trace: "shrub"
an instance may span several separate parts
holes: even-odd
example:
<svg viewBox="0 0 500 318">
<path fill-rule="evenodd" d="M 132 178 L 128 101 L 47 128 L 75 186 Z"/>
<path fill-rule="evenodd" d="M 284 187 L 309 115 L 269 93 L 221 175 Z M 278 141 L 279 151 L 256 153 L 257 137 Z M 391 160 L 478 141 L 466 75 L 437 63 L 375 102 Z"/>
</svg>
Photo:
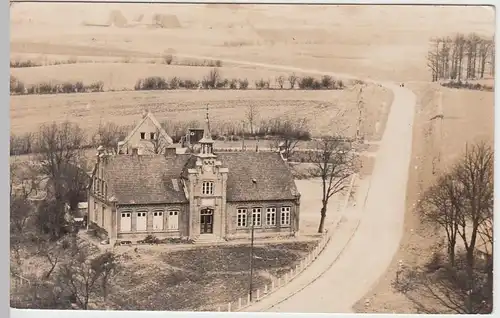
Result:
<svg viewBox="0 0 500 318">
<path fill-rule="evenodd" d="M 164 56 L 163 59 L 165 64 L 169 65 L 171 64 L 173 60 L 173 56 L 170 54 L 168 54 Z"/>
<path fill-rule="evenodd" d="M 255 84 L 256 88 L 259 89 L 269 89 L 270 85 L 269 79 L 268 81 L 266 81 L 262 79 L 261 79 L 255 82 Z"/>
<path fill-rule="evenodd" d="M 54 92 L 54 87 L 49 83 L 48 83 L 45 82 L 38 85 L 38 93 L 41 94 L 50 94 Z"/>
<path fill-rule="evenodd" d="M 75 92 L 75 85 L 69 82 L 66 82 L 62 84 L 61 88 L 63 93 L 71 93 Z"/>
<path fill-rule="evenodd" d="M 24 83 L 20 81 L 15 77 L 11 75 L 10 78 L 10 93 L 13 94 L 24 94 L 25 92 L 25 87 Z"/>
<path fill-rule="evenodd" d="M 194 81 L 189 79 L 185 79 L 183 83 L 185 88 L 188 89 L 194 89 L 199 87 L 200 83 L 199 81 Z"/>
<path fill-rule="evenodd" d="M 166 82 L 165 78 L 157 76 L 152 76 L 154 77 L 148 77 L 137 82 L 134 88 L 137 90 L 163 90 L 168 88 L 167 82 Z"/>
<path fill-rule="evenodd" d="M 323 76 L 321 80 L 321 84 L 324 89 L 331 89 L 335 87 L 335 82 L 331 76 L 326 75 L 324 76 Z"/>
<path fill-rule="evenodd" d="M 104 83 L 101 81 L 96 81 L 98 82 L 91 83 L 88 87 L 88 89 L 92 92 L 103 92 L 104 90 Z"/>
<path fill-rule="evenodd" d="M 85 90 L 85 84 L 84 86 L 83 82 L 79 81 L 77 82 L 76 82 L 74 86 L 77 93 L 78 92 L 84 92 Z"/>
<path fill-rule="evenodd" d="M 338 89 L 342 89 L 344 88 L 344 84 L 342 80 L 339 80 L 336 82 L 337 86 Z"/>
<path fill-rule="evenodd" d="M 222 65 L 222 61 L 220 60 L 216 60 L 215 63 L 216 68 L 217 67 L 221 67 Z"/>
<path fill-rule="evenodd" d="M 10 67 L 13 68 L 18 68 L 31 67 L 35 67 L 43 65 L 29 60 L 26 61 L 10 61 Z"/>
<path fill-rule="evenodd" d="M 240 89 L 244 90 L 248 88 L 249 83 L 247 79 L 246 78 L 242 80 L 240 78 L 239 83 L 239 89 Z"/>
<path fill-rule="evenodd" d="M 180 81 L 181 82 L 179 78 L 175 77 L 174 76 L 171 80 L 170 78 L 169 88 L 173 90 L 178 89 L 180 85 Z"/>
<path fill-rule="evenodd" d="M 229 88 L 232 89 L 237 89 L 237 85 L 238 81 L 237 79 L 231 79 L 229 82 Z"/>
</svg>

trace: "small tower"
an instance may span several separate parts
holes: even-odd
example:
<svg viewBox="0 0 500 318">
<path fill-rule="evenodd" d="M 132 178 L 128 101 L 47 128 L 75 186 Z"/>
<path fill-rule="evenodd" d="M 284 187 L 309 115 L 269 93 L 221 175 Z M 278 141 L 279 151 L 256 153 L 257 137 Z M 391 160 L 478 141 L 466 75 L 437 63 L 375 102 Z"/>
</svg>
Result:
<svg viewBox="0 0 500 318">
<path fill-rule="evenodd" d="M 208 108 L 208 104 L 207 106 L 206 117 L 204 131 L 202 139 L 199 140 L 200 148 L 200 150 L 199 157 L 206 158 L 214 158 L 215 156 L 213 152 L 213 147 L 214 141 L 211 136 L 210 130 L 209 119 Z"/>
</svg>

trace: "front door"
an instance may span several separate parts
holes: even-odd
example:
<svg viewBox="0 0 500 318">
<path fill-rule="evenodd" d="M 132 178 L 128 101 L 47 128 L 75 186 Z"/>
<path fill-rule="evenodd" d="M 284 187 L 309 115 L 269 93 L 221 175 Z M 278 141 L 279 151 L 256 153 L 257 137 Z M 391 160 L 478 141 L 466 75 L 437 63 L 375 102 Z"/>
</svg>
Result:
<svg viewBox="0 0 500 318">
<path fill-rule="evenodd" d="M 200 215 L 200 233 L 202 234 L 213 233 L 213 211 L 214 210 L 206 208 L 208 209 L 202 209 Z"/>
</svg>

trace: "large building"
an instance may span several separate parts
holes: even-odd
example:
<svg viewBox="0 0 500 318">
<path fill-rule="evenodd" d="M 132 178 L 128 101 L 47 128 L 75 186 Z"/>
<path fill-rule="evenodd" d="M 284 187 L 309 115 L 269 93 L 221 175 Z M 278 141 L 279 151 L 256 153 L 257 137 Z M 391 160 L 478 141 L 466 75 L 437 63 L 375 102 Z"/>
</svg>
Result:
<svg viewBox="0 0 500 318">
<path fill-rule="evenodd" d="M 214 152 L 214 142 L 209 131 L 207 114 L 207 125 L 195 151 L 183 152 L 169 144 L 160 155 L 142 151 L 140 145 L 129 143 L 135 136 L 129 137 L 125 147 L 130 150 L 111 154 L 100 148 L 89 188 L 89 225 L 103 238 L 107 238 L 112 242 L 119 240 L 143 240 L 148 234 L 161 238 L 169 237 L 190 239 L 196 241 L 217 241 L 249 237 L 253 222 L 254 234 L 260 236 L 297 235 L 299 230 L 300 196 L 288 165 L 279 152 Z M 133 131 L 140 136 L 147 133 L 136 127 Z M 143 118 L 153 118 L 151 114 Z"/>
</svg>

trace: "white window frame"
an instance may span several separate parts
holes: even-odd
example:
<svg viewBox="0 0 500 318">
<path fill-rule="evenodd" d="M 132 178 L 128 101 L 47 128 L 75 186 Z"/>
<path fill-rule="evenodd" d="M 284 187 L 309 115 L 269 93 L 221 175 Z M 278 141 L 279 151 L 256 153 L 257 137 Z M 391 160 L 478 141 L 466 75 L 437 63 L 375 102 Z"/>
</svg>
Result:
<svg viewBox="0 0 500 318">
<path fill-rule="evenodd" d="M 203 181 L 202 186 L 202 194 L 205 195 L 213 195 L 214 193 L 214 181 Z"/>
<path fill-rule="evenodd" d="M 120 232 L 131 232 L 132 230 L 132 224 L 131 220 L 132 216 L 132 212 L 128 211 L 124 212 L 121 212 L 120 217 Z M 128 230 L 124 230 L 123 227 L 123 220 L 124 218 L 128 218 L 129 220 L 129 228 Z"/>
<path fill-rule="evenodd" d="M 135 230 L 138 232 L 146 232 L 147 230 L 147 211 L 140 211 L 136 212 L 136 223 Z M 139 224 L 138 221 L 139 217 L 141 218 L 145 218 L 145 226 L 143 229 L 139 229 L 138 224 Z"/>
<path fill-rule="evenodd" d="M 269 207 L 267 208 L 266 209 L 266 225 L 269 226 L 276 226 L 276 208 L 274 207 Z"/>
<path fill-rule="evenodd" d="M 179 211 L 177 210 L 169 210 L 167 216 L 167 230 L 172 231 L 178 231 L 179 229 Z M 175 223 L 174 221 L 175 219 Z"/>
<path fill-rule="evenodd" d="M 253 207 L 252 210 L 251 225 L 255 226 L 253 227 L 258 227 L 262 226 L 262 208 L 258 207 Z"/>
<path fill-rule="evenodd" d="M 246 208 L 238 208 L 237 211 L 237 227 L 240 228 L 244 228 L 248 226 L 248 209 Z"/>
<path fill-rule="evenodd" d="M 289 227 L 291 224 L 291 207 L 287 206 L 281 208 L 280 219 L 280 226 L 287 227 Z"/>
<path fill-rule="evenodd" d="M 159 211 L 159 210 L 157 211 L 153 211 L 153 230 L 156 231 L 163 231 L 165 226 L 164 213 L 164 211 Z M 161 226 L 156 227 L 157 223 L 156 224 L 155 221 L 155 220 L 161 219 L 161 223 L 160 224 Z"/>
</svg>

